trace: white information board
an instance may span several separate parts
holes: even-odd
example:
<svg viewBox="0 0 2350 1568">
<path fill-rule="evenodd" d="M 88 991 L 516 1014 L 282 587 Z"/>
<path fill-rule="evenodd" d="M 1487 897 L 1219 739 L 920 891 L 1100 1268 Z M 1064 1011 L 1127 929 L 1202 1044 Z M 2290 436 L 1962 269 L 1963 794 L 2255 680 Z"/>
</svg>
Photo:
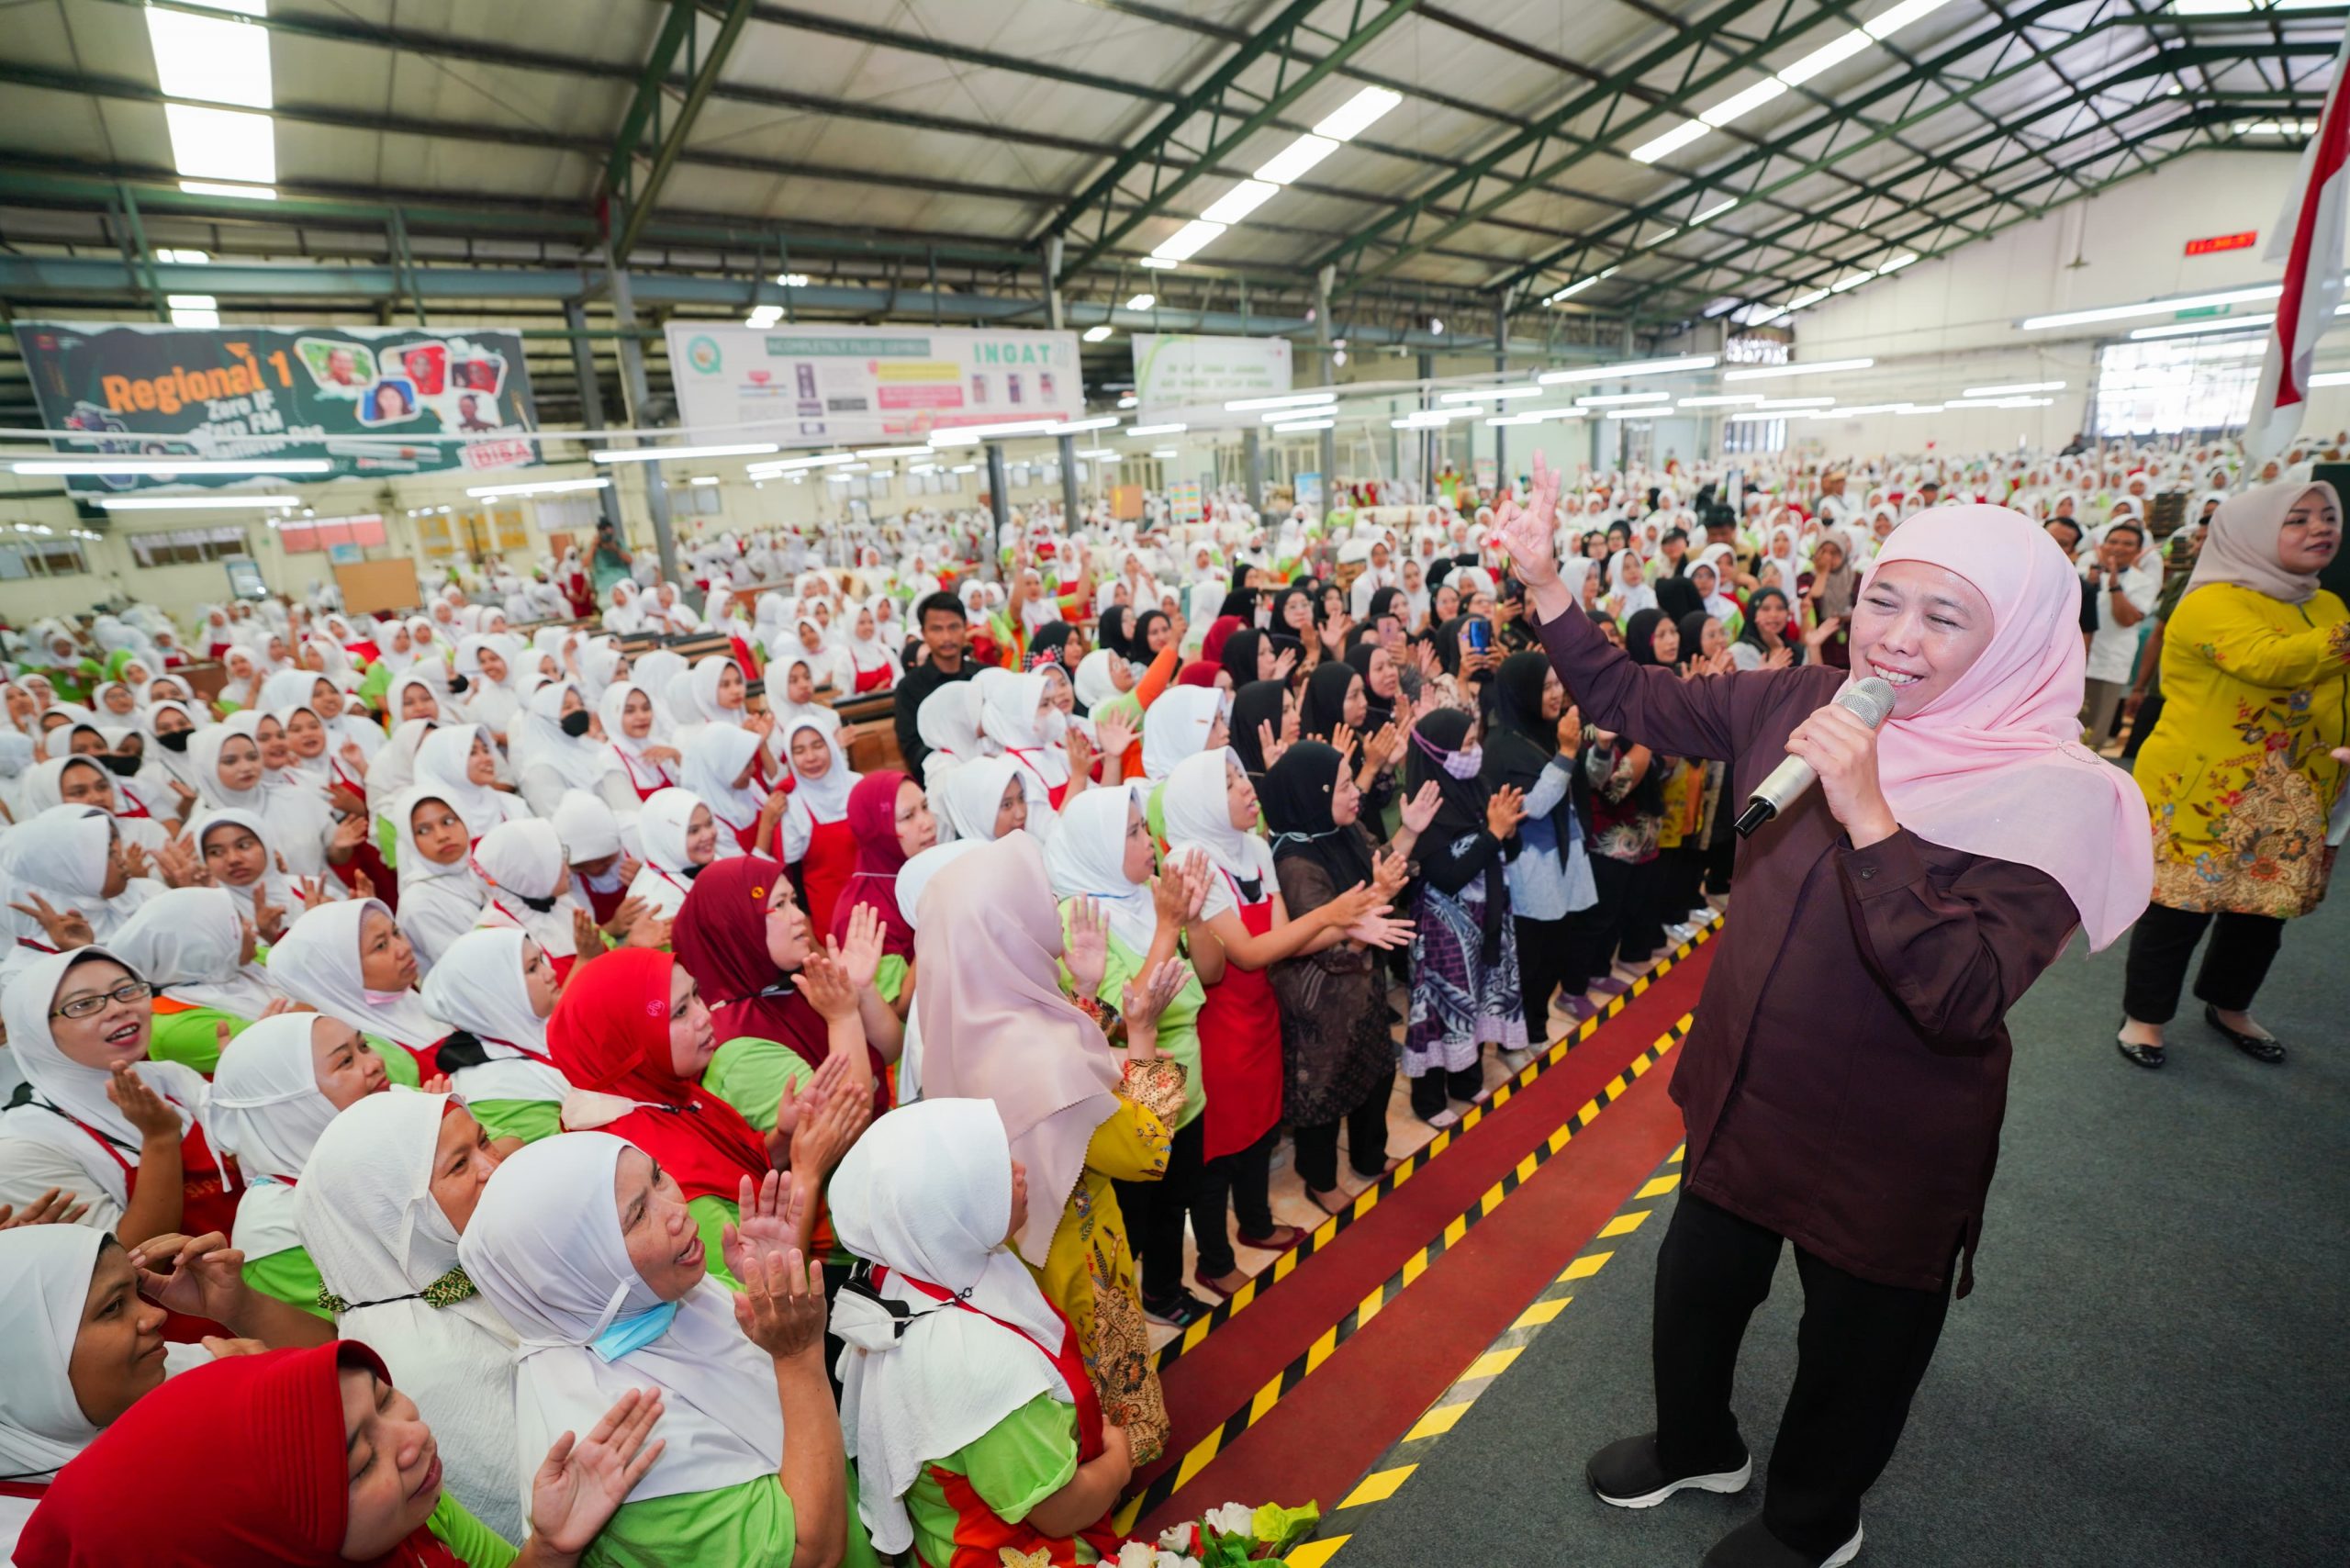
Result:
<svg viewBox="0 0 2350 1568">
<path fill-rule="evenodd" d="M 1286 338 L 1264 337 L 1135 334 L 1131 342 L 1139 412 L 1219 404 L 1226 400 L 1288 393 L 1292 386 L 1292 345 Z"/>
</svg>

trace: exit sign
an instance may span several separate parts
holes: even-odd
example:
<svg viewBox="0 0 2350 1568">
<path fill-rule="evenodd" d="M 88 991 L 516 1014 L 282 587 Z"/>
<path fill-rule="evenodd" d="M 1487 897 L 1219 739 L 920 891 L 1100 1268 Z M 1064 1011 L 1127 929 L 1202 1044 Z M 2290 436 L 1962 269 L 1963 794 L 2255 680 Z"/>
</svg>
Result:
<svg viewBox="0 0 2350 1568">
<path fill-rule="evenodd" d="M 2244 231 L 2232 234 L 2190 240 L 2185 245 L 2185 254 L 2189 257 L 2253 248 L 2256 239 L 2256 231 Z"/>
</svg>

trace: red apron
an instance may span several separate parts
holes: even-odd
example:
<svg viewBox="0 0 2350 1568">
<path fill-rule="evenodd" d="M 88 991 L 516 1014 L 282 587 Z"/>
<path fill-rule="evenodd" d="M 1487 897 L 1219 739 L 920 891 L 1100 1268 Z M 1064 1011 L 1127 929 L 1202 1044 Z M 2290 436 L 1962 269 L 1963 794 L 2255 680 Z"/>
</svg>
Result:
<svg viewBox="0 0 2350 1568">
<path fill-rule="evenodd" d="M 642 803 L 664 789 L 674 787 L 675 781 L 662 764 L 644 764 L 652 772 L 651 783 L 646 782 L 644 774 L 638 762 L 618 747 L 613 747 L 615 754 L 621 761 L 631 787 Z"/>
<path fill-rule="evenodd" d="M 845 816 L 835 822 L 812 823 L 808 848 L 798 865 L 802 885 L 802 901 L 818 940 L 832 927 L 834 907 L 854 872 L 857 852 L 854 834 Z M 778 826 L 778 859 L 781 859 L 781 823 Z"/>
<path fill-rule="evenodd" d="M 934 1464 L 931 1473 L 957 1515 L 953 1557 L 948 1564 L 932 1564 L 915 1553 L 923 1568 L 998 1568 L 1005 1561 L 1035 1562 L 1040 1552 L 1051 1568 L 1075 1568 L 1077 1561 L 1070 1539 L 1046 1536 L 1029 1524 L 1006 1522 L 980 1497 L 967 1477 Z M 1058 1307 L 1046 1303 L 1065 1329 L 1058 1352 L 1048 1350 L 1026 1331 L 980 1310 L 942 1287 L 901 1273 L 898 1279 L 918 1294 L 987 1318 L 1028 1341 L 1051 1361 L 1072 1396 L 1078 1426 L 1079 1463 L 1087 1463 L 1103 1451 L 1103 1418 L 1097 1392 L 1084 1366 L 1077 1334 Z M 1079 1533 L 1105 1563 L 1116 1559 L 1122 1540 L 1107 1510 L 1095 1524 Z M 877 1286 L 889 1278 L 890 1270 L 877 1267 L 872 1277 Z"/>
<path fill-rule="evenodd" d="M 1057 812 L 1060 811 L 1067 796 L 1071 779 L 1067 778 L 1058 787 L 1046 786 L 1050 807 Z M 1007 748 L 1007 754 L 1038 778 L 1041 783 L 1044 778 L 1042 770 L 1027 759 L 1031 753 L 1015 748 Z"/>
<path fill-rule="evenodd" d="M 236 1213 L 242 1188 L 233 1159 L 218 1160 L 210 1150 L 200 1124 L 191 1121 L 182 1145 L 184 1193 L 180 1234 L 196 1238 L 216 1231 L 232 1238 Z M 168 1312 L 162 1332 L 167 1341 L 194 1343 L 207 1336 L 230 1337 L 230 1329 L 210 1320 Z M 115 1139 L 60 1110 L 56 1112 L 83 1130 L 125 1173 L 127 1207 L 137 1194 L 139 1168 L 125 1157 Z"/>
<path fill-rule="evenodd" d="M 1278 1124 L 1283 1101 L 1280 1009 L 1268 969 L 1248 970 L 1228 960 L 1221 982 L 1207 989 L 1206 1000 L 1197 1014 L 1203 1090 L 1208 1103 L 1203 1116 L 1203 1159 L 1214 1159 L 1248 1148 Z M 1273 910 L 1270 890 L 1255 905 L 1243 901 L 1236 879 L 1218 869 L 1232 890 L 1244 927 L 1253 936 L 1262 936 L 1272 928 Z"/>
<path fill-rule="evenodd" d="M 890 685 L 890 669 L 886 663 L 867 670 L 856 671 L 854 680 L 854 689 L 856 693 L 861 694 L 885 689 Z"/>
<path fill-rule="evenodd" d="M 576 879 L 599 925 L 612 919 L 627 896 L 627 885 L 615 879 L 616 885 L 608 891 L 595 889 L 583 875 Z"/>
</svg>

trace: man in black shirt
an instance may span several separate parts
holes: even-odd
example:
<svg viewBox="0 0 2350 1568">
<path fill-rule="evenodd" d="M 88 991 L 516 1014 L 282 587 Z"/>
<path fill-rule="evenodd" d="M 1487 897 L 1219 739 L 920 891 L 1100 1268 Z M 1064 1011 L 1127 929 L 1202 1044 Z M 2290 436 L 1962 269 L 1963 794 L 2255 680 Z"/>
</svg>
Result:
<svg viewBox="0 0 2350 1568">
<path fill-rule="evenodd" d="M 916 614 L 923 651 L 920 660 L 911 665 L 896 689 L 894 700 L 894 728 L 905 769 L 915 780 L 923 778 L 923 764 L 930 750 L 922 741 L 917 731 L 917 714 L 923 701 L 946 683 L 972 679 L 979 667 L 966 656 L 968 628 L 963 606 L 955 594 L 942 591 L 926 596 L 917 603 Z"/>
</svg>

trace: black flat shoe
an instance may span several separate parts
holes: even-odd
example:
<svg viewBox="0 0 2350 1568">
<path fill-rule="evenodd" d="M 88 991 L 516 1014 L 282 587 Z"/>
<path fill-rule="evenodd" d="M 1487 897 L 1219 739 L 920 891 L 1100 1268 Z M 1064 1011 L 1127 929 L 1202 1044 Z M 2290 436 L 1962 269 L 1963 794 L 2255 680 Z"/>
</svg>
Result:
<svg viewBox="0 0 2350 1568">
<path fill-rule="evenodd" d="M 1207 1316 L 1213 1309 L 1188 1292 L 1183 1292 L 1170 1301 L 1162 1302 L 1145 1297 L 1144 1311 L 1148 1320 L 1177 1328 L 1186 1328 Z"/>
<path fill-rule="evenodd" d="M 2117 1036 L 2115 1043 L 2118 1050 L 2125 1059 L 2136 1066 L 2147 1069 L 2161 1069 L 2166 1062 L 2165 1047 L 2161 1045 L 2149 1045 L 2135 1043 L 2121 1039 Z"/>
<path fill-rule="evenodd" d="M 1720 1540 L 1703 1558 L 1699 1568 L 1841 1568 L 1860 1554 L 1863 1531 L 1857 1524 L 1852 1537 L 1824 1555 L 1799 1551 L 1776 1539 L 1758 1516 Z"/>
<path fill-rule="evenodd" d="M 2283 1044 L 2271 1037 L 2247 1035 L 2230 1028 L 2220 1020 L 2215 1007 L 2208 1003 L 2204 1011 L 2207 1024 L 2247 1057 L 2266 1064 L 2278 1064 L 2284 1061 L 2287 1053 Z"/>
<path fill-rule="evenodd" d="M 1750 1454 L 1723 1455 L 1711 1466 L 1679 1474 L 1667 1472 L 1657 1456 L 1654 1433 L 1616 1441 L 1598 1451 L 1586 1464 L 1586 1482 L 1600 1501 L 1615 1507 L 1636 1509 L 1652 1507 L 1682 1491 L 1691 1489 L 1727 1494 L 1744 1490 L 1753 1476 Z"/>
</svg>

